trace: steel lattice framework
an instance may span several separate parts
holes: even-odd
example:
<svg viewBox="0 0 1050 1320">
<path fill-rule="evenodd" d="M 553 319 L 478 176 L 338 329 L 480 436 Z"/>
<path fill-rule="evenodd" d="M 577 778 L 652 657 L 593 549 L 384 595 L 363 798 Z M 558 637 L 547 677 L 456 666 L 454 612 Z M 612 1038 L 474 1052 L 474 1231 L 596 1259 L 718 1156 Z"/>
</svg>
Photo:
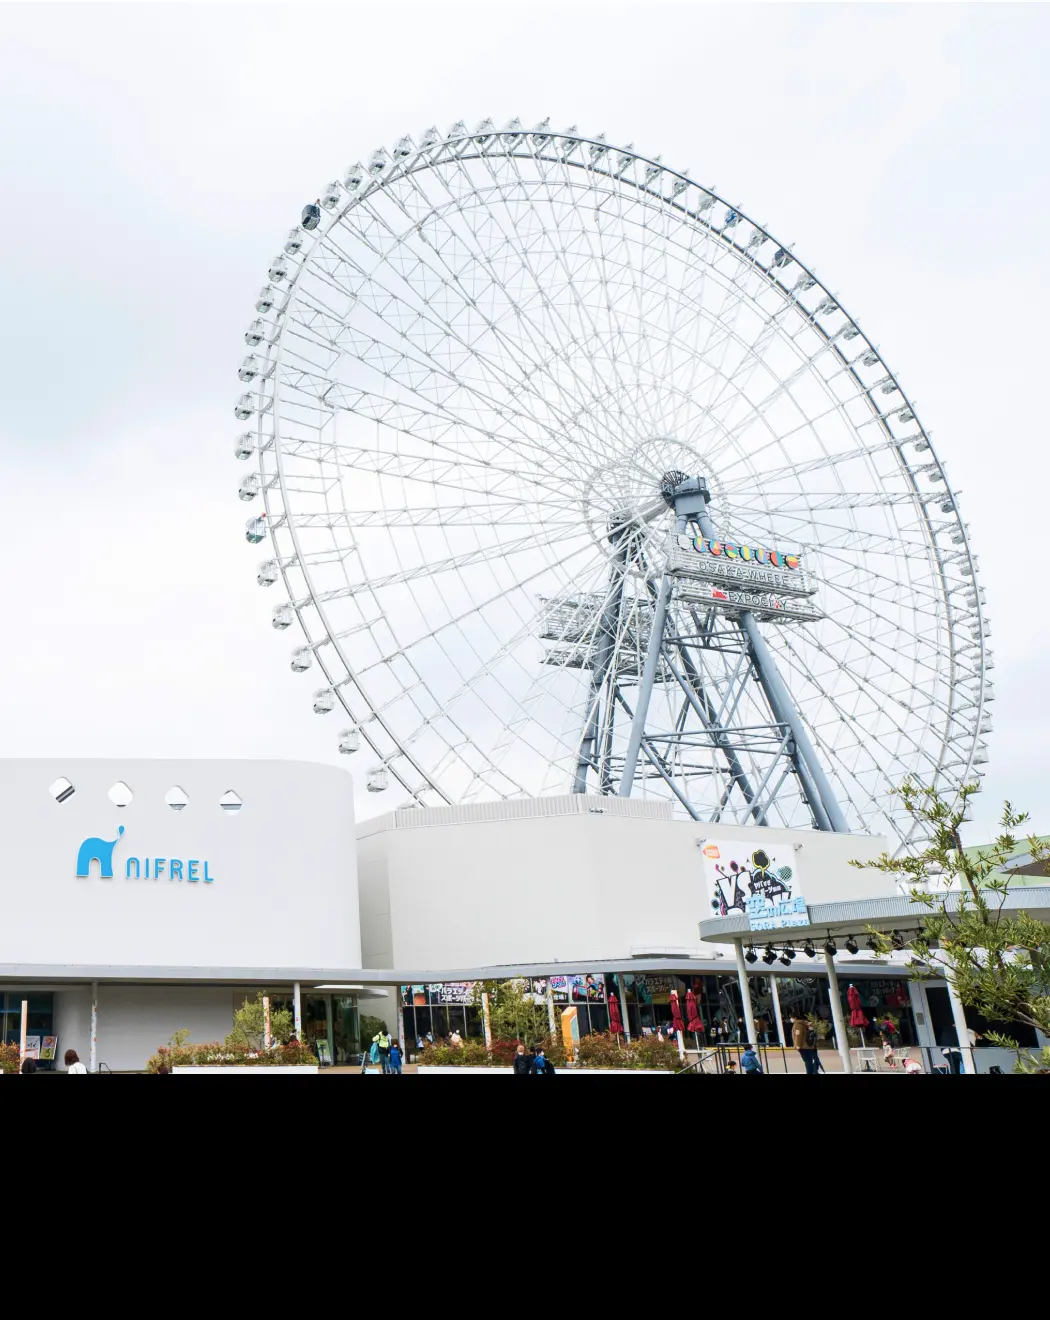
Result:
<svg viewBox="0 0 1050 1320">
<path fill-rule="evenodd" d="M 377 758 L 371 787 L 393 778 L 423 806 L 581 789 L 669 796 L 694 818 L 824 827 L 797 741 L 759 659 L 783 681 L 846 828 L 887 831 L 903 846 L 909 825 L 889 793 L 909 773 L 949 794 L 987 759 L 991 655 L 969 535 L 942 465 L 903 388 L 856 322 L 787 245 L 689 175 L 596 136 L 513 123 L 403 138 L 327 187 L 273 260 L 246 337 L 237 457 L 257 459 L 239 494 L 265 506 L 247 525 L 248 540 L 273 543 L 258 582 L 285 585 L 273 626 L 302 629 L 291 667 L 323 675 L 313 709 L 346 711 L 345 751 L 365 742 Z M 758 635 L 671 570 L 676 531 L 797 553 L 813 589 L 798 618 L 756 614 Z M 675 504 L 674 483 L 700 477 L 707 492 L 701 522 Z"/>
</svg>

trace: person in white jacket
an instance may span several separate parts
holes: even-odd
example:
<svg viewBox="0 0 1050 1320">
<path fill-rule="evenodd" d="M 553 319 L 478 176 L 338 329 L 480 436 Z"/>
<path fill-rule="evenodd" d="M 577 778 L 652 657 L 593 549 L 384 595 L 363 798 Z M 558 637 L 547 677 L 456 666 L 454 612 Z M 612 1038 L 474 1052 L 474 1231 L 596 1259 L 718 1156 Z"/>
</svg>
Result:
<svg viewBox="0 0 1050 1320">
<path fill-rule="evenodd" d="M 75 1050 L 70 1049 L 65 1052 L 64 1058 L 64 1062 L 67 1072 L 73 1074 L 87 1074 L 87 1070 L 84 1064 L 80 1060 Z"/>
</svg>

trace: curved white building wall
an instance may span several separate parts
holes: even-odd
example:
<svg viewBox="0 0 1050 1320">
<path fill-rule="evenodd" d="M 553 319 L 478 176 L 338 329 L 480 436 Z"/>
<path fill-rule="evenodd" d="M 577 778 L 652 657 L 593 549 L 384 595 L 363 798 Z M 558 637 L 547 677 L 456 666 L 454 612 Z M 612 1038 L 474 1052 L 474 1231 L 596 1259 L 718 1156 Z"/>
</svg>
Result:
<svg viewBox="0 0 1050 1320">
<path fill-rule="evenodd" d="M 583 972 L 591 961 L 628 958 L 645 952 L 725 957 L 725 949 L 701 943 L 697 923 L 712 916 L 700 849 L 706 839 L 759 839 L 769 847 L 794 845 L 808 903 L 896 893 L 892 879 L 880 872 L 852 868 L 849 859 L 872 860 L 887 847 L 883 837 L 698 823 L 672 819 L 668 804 L 573 795 L 466 807 L 399 810 L 359 826 L 359 850 L 364 966 L 409 969 L 451 969 L 557 960 Z"/>
<path fill-rule="evenodd" d="M 28 975 L 34 966 L 213 968 L 321 969 L 360 967 L 360 936 L 352 781 L 348 773 L 334 767 L 279 761 L 71 760 L 49 759 L 0 761 L 0 800 L 4 830 L 0 964 L 16 965 Z M 101 859 L 91 860 L 87 877 L 77 875 L 80 846 L 89 839 L 112 843 L 112 878 L 103 878 Z M 129 806 L 116 807 L 107 792 L 122 781 L 134 792 Z M 48 787 L 61 777 L 70 781 L 76 791 L 58 803 Z M 187 795 L 187 806 L 176 812 L 164 797 L 176 786 Z M 235 812 L 224 811 L 219 800 L 232 789 L 244 804 Z"/>
</svg>

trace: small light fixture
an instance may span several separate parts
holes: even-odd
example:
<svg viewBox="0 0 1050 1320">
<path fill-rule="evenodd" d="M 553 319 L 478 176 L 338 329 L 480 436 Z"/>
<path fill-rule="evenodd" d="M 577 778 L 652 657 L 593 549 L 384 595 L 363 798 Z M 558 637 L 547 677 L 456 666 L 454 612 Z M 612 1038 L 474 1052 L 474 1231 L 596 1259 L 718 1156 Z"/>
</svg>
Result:
<svg viewBox="0 0 1050 1320">
<path fill-rule="evenodd" d="M 866 940 L 866 947 L 873 952 L 877 953 L 879 950 L 879 940 L 873 935 Z"/>
<path fill-rule="evenodd" d="M 829 936 L 824 946 L 824 952 L 833 958 L 837 953 L 837 947 L 833 939 Z"/>
<path fill-rule="evenodd" d="M 749 946 L 744 956 L 746 961 L 752 964 L 756 962 L 759 956 L 753 946 Z"/>
<path fill-rule="evenodd" d="M 803 952 L 807 958 L 814 958 L 816 955 L 816 949 L 811 939 L 807 938 L 803 947 Z"/>
<path fill-rule="evenodd" d="M 785 947 L 783 951 L 783 955 L 790 962 L 794 960 L 796 956 L 796 952 L 793 947 L 793 945 L 789 942 Z"/>
<path fill-rule="evenodd" d="M 767 945 L 762 956 L 762 961 L 767 965 L 771 965 L 776 961 L 777 957 L 776 953 L 772 946 L 773 945 Z"/>
<path fill-rule="evenodd" d="M 848 952 L 852 955 L 857 953 L 859 947 L 856 940 L 852 934 L 846 939 L 845 946 Z"/>
<path fill-rule="evenodd" d="M 791 958 L 787 949 L 784 949 L 780 955 L 779 962 L 786 967 L 790 967 L 791 963 Z"/>
<path fill-rule="evenodd" d="M 894 950 L 902 950 L 905 946 L 905 942 L 904 938 L 898 930 L 894 929 L 891 934 L 891 945 Z"/>
</svg>

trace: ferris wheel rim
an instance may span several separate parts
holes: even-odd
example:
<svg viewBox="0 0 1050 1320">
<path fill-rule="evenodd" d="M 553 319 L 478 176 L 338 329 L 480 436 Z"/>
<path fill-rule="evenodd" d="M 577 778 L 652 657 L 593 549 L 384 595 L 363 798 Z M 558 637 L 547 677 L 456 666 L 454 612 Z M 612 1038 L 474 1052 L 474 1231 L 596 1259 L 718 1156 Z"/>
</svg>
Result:
<svg viewBox="0 0 1050 1320">
<path fill-rule="evenodd" d="M 418 798 L 419 793 L 402 774 L 394 762 L 403 757 L 432 790 L 446 801 L 450 800 L 439 784 L 430 779 L 425 770 L 416 764 L 394 731 L 384 726 L 380 715 L 359 683 L 354 683 L 369 709 L 362 719 L 347 704 L 345 688 L 336 679 L 321 651 L 326 641 L 330 641 L 347 672 L 353 676 L 354 667 L 328 618 L 323 602 L 318 601 L 307 558 L 303 553 L 298 529 L 283 487 L 283 454 L 280 439 L 280 411 L 276 403 L 278 385 L 275 377 L 272 413 L 273 434 L 271 441 L 281 483 L 283 512 L 279 514 L 292 540 L 299 566 L 308 584 L 310 597 L 326 630 L 325 637 L 313 637 L 302 609 L 297 607 L 295 611 L 308 645 L 339 701 L 382 763 L 387 766 L 408 794 Z M 275 371 L 280 374 L 284 341 L 283 329 L 288 325 L 288 312 L 294 308 L 300 289 L 300 278 L 307 267 L 310 257 L 330 230 L 369 198 L 378 194 L 396 180 L 409 174 L 431 170 L 442 159 L 439 149 L 455 155 L 456 160 L 477 160 L 502 156 L 536 160 L 536 152 L 515 150 L 515 145 L 528 141 L 529 131 L 523 130 L 508 144 L 505 131 L 489 128 L 484 133 L 466 131 L 465 126 L 458 134 L 424 150 L 417 147 L 411 168 L 406 160 L 364 186 L 359 196 L 350 197 L 338 210 L 330 212 L 330 223 L 316 231 L 308 248 L 304 243 L 301 260 L 290 278 L 284 302 L 274 318 L 279 327 L 275 342 L 267 346 L 268 361 L 272 353 Z M 888 446 L 896 446 L 901 466 L 913 486 L 917 504 L 921 507 L 928 528 L 932 527 L 926 501 L 919 489 L 916 470 L 902 455 L 903 443 L 923 441 L 932 464 L 943 480 L 945 491 L 952 504 L 952 516 L 961 535 L 964 554 L 975 588 L 977 584 L 976 562 L 970 545 L 968 531 L 957 506 L 957 492 L 953 493 L 931 440 L 905 390 L 856 320 L 807 266 L 794 255 L 793 248 L 780 245 L 778 250 L 789 252 L 791 262 L 812 282 L 811 286 L 835 302 L 836 308 L 844 314 L 848 326 L 857 330 L 856 336 L 886 371 L 888 380 L 892 380 L 898 399 L 891 411 L 908 413 L 917 430 L 907 437 L 898 440 L 889 428 L 887 415 L 878 415 L 876 403 L 868 396 L 868 404 L 881 422 Z M 705 189 L 689 176 L 663 165 L 659 157 L 648 157 L 630 148 L 613 148 L 601 138 L 568 131 L 550 133 L 549 142 L 573 140 L 572 154 L 579 148 L 600 148 L 619 157 L 630 156 L 632 162 L 658 170 L 661 177 L 681 181 L 684 186 L 713 199 L 706 209 L 719 205 L 730 209 L 755 232 L 764 235 L 762 242 L 778 242 L 765 226 L 757 225 L 739 206 L 732 206 L 713 189 Z M 656 195 L 633 180 L 624 180 L 625 166 L 614 175 L 601 172 L 603 178 L 614 178 L 618 184 L 627 183 L 696 223 L 704 224 L 698 213 L 693 215 L 671 198 Z M 271 535 L 289 598 L 294 604 L 295 594 L 288 573 L 288 565 L 282 562 L 274 524 L 270 522 Z M 373 737 L 369 725 L 376 720 L 395 746 L 395 751 L 384 753 Z M 729 236 L 709 226 L 709 233 L 715 233 L 739 260 L 748 256 L 747 251 Z M 979 593 L 975 613 L 980 639 L 978 646 L 982 662 L 984 657 L 985 621 Z M 550 163 L 594 173 L 592 167 L 579 160 L 550 155 Z M 958 652 L 955 642 L 954 619 L 949 612 L 947 631 L 951 661 L 954 667 Z M 844 327 L 832 338 L 813 315 L 812 326 L 831 345 L 834 338 L 842 335 Z M 944 562 L 937 556 L 946 602 L 950 595 Z M 788 299 L 790 291 L 773 277 L 771 265 L 765 272 L 776 285 L 781 297 Z M 267 516 L 271 514 L 270 488 L 265 486 L 262 493 Z M 981 682 L 978 724 L 983 713 L 983 686 Z M 967 771 L 972 768 L 974 751 L 977 745 L 975 737 Z M 931 529 L 929 539 L 931 548 L 937 547 L 935 536 Z M 260 470 L 263 447 L 260 443 Z M 857 384 L 864 384 L 857 375 Z"/>
</svg>

